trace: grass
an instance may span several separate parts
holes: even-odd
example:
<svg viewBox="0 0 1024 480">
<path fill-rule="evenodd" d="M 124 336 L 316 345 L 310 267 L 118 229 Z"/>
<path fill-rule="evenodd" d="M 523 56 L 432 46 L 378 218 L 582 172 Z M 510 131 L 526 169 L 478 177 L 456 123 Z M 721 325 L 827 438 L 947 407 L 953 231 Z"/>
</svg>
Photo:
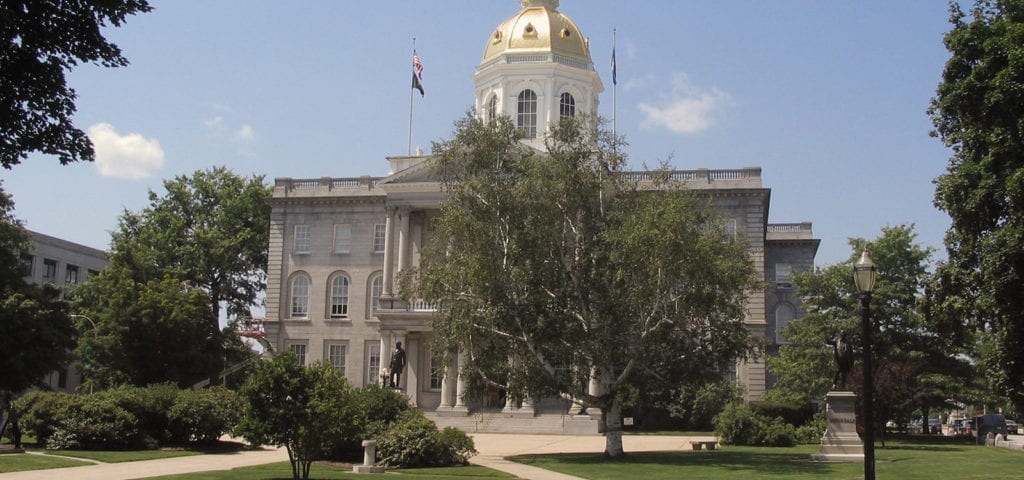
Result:
<svg viewBox="0 0 1024 480">
<path fill-rule="evenodd" d="M 747 479 L 825 479 L 850 480 L 863 478 L 863 463 L 832 463 L 810 462 L 809 455 L 818 451 L 816 444 L 790 448 L 726 447 L 716 451 L 628 453 L 622 458 L 609 459 L 599 454 L 526 455 L 514 457 L 509 460 L 593 480 L 628 478 L 641 478 L 652 480 L 685 478 L 742 480 Z M 886 448 L 876 447 L 876 473 L 878 477 L 905 480 L 932 480 L 940 478 L 975 480 L 1019 478 L 1024 470 L 1024 453 L 998 448 L 946 442 L 923 443 L 916 440 L 889 440 Z"/>
<path fill-rule="evenodd" d="M 18 454 L 6 454 L 0 455 L 0 473 L 36 470 L 89 465 L 92 463 L 75 460 L 48 456 L 20 453 Z"/>
<path fill-rule="evenodd" d="M 47 450 L 43 453 L 52 456 L 71 457 L 87 459 L 93 460 L 104 463 L 117 463 L 178 457 L 185 456 L 200 455 L 204 452 L 187 450 L 145 450 L 123 451 L 102 451 L 80 450 Z"/>
<path fill-rule="evenodd" d="M 227 471 L 217 471 L 166 476 L 154 478 L 164 480 L 251 480 L 292 479 L 291 467 L 288 461 L 264 465 L 239 468 Z M 484 478 L 515 478 L 507 474 L 479 466 L 408 469 L 388 471 L 388 478 L 404 476 L 410 479 L 443 480 L 468 480 Z M 352 467 L 335 467 L 317 462 L 310 470 L 310 478 L 320 480 L 333 480 L 337 479 L 352 480 L 365 480 L 373 475 L 352 473 Z"/>
</svg>

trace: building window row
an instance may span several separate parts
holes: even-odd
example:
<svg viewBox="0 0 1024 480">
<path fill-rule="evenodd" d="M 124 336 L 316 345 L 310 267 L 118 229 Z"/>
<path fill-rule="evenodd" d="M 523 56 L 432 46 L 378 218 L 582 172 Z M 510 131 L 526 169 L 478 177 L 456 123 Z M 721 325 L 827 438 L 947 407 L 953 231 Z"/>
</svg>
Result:
<svg viewBox="0 0 1024 480">
<path fill-rule="evenodd" d="M 351 224 L 333 224 L 333 253 L 340 254 L 351 254 L 353 239 Z M 293 253 L 301 255 L 307 255 L 312 253 L 312 225 L 294 225 L 294 236 Z M 374 224 L 372 243 L 373 253 L 383 253 L 385 249 L 385 224 Z"/>
<path fill-rule="evenodd" d="M 343 272 L 337 272 L 328 277 L 327 285 L 327 304 L 325 310 L 328 318 L 337 319 L 348 318 L 350 313 L 350 278 Z M 305 272 L 298 272 L 291 277 L 289 288 L 289 318 L 308 318 L 310 314 L 309 304 L 312 279 Z M 369 306 L 371 313 L 376 311 L 379 305 L 379 300 L 383 290 L 383 276 L 379 273 L 375 273 L 368 280 Z"/>
</svg>

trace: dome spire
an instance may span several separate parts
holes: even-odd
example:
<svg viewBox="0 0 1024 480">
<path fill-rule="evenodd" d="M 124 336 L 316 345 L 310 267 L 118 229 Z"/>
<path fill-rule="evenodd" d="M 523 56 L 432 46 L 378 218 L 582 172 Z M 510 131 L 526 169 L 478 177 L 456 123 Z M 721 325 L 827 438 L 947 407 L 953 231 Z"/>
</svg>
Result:
<svg viewBox="0 0 1024 480">
<path fill-rule="evenodd" d="M 544 7 L 556 12 L 559 5 L 559 0 L 521 0 L 521 5 L 523 9 L 534 7 Z"/>
</svg>

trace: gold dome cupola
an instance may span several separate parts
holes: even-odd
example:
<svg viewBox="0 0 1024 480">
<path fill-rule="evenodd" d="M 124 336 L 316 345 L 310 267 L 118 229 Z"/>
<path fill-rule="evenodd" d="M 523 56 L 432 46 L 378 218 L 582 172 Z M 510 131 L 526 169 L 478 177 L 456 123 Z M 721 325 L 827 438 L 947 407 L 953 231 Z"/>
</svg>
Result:
<svg viewBox="0 0 1024 480">
<path fill-rule="evenodd" d="M 538 148 L 543 148 L 543 138 L 546 131 L 562 117 L 580 114 L 597 115 L 598 96 L 604 89 L 599 76 L 595 70 L 587 39 L 573 20 L 559 11 L 560 0 L 520 0 L 521 10 L 501 23 L 487 39 L 482 59 L 473 77 L 476 90 L 476 110 L 482 118 L 492 118 L 497 115 L 509 115 L 523 131 L 527 142 Z"/>
</svg>

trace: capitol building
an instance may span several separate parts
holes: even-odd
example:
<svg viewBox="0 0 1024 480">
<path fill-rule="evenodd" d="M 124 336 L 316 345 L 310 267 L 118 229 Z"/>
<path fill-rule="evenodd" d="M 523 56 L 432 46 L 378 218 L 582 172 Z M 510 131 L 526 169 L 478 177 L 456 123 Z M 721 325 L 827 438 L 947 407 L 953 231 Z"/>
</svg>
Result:
<svg viewBox="0 0 1024 480">
<path fill-rule="evenodd" d="M 433 309 L 423 301 L 398 297 L 396 283 L 402 272 L 418 266 L 423 248 L 431 243 L 431 221 L 438 216 L 444 196 L 439 182 L 432 176 L 430 155 L 389 156 L 390 172 L 387 176 L 360 175 L 306 179 L 276 178 L 273 189 L 264 335 L 275 351 L 292 351 L 306 364 L 324 359 L 343 372 L 349 383 L 357 387 L 377 383 L 398 341 L 405 347 L 407 362 L 399 387 L 411 402 L 442 426 L 455 426 L 468 432 L 598 433 L 600 419 L 561 399 L 514 400 L 497 389 L 479 396 L 468 396 L 458 354 L 449 363 L 431 354 Z M 564 116 L 596 115 L 604 86 L 591 57 L 588 39 L 570 17 L 560 11 L 559 0 L 522 0 L 520 10 L 499 24 L 483 42 L 483 54 L 473 74 L 475 111 L 486 118 L 507 114 L 521 130 L 526 143 L 542 151 L 544 133 Z M 768 346 L 763 355 L 772 355 L 785 340 L 781 333 L 785 324 L 803 313 L 790 281 L 791 272 L 812 269 L 819 241 L 813 238 L 810 222 L 768 223 L 771 190 L 763 185 L 760 168 L 675 170 L 671 176 L 712 206 L 726 222 L 726 230 L 747 245 L 747 250 L 766 286 L 747 297 L 745 326 Z M 773 381 L 762 357 L 738 361 L 730 374 L 745 387 L 746 400 L 758 400 Z M 630 172 L 639 182 L 651 181 L 647 172 Z"/>
</svg>

